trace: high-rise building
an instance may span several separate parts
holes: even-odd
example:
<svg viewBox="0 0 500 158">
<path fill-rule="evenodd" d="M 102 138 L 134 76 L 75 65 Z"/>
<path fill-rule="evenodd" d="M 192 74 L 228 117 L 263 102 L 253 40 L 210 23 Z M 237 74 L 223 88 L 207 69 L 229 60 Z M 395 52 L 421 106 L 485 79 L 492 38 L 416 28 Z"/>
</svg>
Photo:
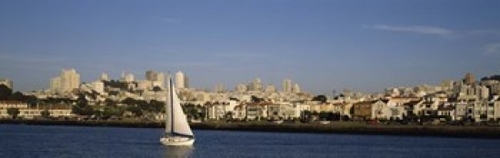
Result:
<svg viewBox="0 0 500 158">
<path fill-rule="evenodd" d="M 155 87 L 162 87 L 164 86 L 165 78 L 165 74 L 160 72 L 156 72 L 152 70 L 148 70 L 147 72 L 146 70 L 146 80 L 151 82 L 154 88 Z"/>
<path fill-rule="evenodd" d="M 262 86 L 263 88 L 260 78 L 255 78 L 254 80 L 249 86 L 248 90 L 253 91 L 262 91 Z"/>
<path fill-rule="evenodd" d="M 221 93 L 225 92 L 225 89 L 223 85 L 221 84 L 217 85 L 215 87 L 215 92 L 217 93 Z"/>
<path fill-rule="evenodd" d="M 235 89 L 237 92 L 242 93 L 247 91 L 247 86 L 244 84 L 238 84 Z"/>
<path fill-rule="evenodd" d="M 13 90 L 13 84 L 12 80 L 6 79 L 0 79 L 0 85 L 4 85 L 10 89 Z"/>
<path fill-rule="evenodd" d="M 51 79 L 50 87 L 49 89 L 56 92 L 70 92 L 75 89 L 79 88 L 80 84 L 80 76 L 76 71 L 75 69 L 63 69 L 61 72 L 60 76 L 55 77 Z"/>
<path fill-rule="evenodd" d="M 151 81 L 155 81 L 156 77 L 156 72 L 151 70 L 148 70 L 148 72 L 147 70 L 145 74 L 146 80 Z"/>
<path fill-rule="evenodd" d="M 109 81 L 109 77 L 107 73 L 105 72 L 104 71 L 101 75 L 100 80 L 103 81 Z"/>
<path fill-rule="evenodd" d="M 57 76 L 59 77 L 55 77 L 50 80 L 50 86 L 49 90 L 53 92 L 59 92 L 61 89 L 61 77 Z"/>
<path fill-rule="evenodd" d="M 186 78 L 183 72 L 182 71 L 178 71 L 175 75 L 175 81 L 176 87 L 180 89 L 184 88 L 188 88 L 186 86 Z"/>
<path fill-rule="evenodd" d="M 267 92 L 271 93 L 276 91 L 275 86 L 271 84 L 270 84 L 266 86 L 265 91 L 266 92 Z"/>
<path fill-rule="evenodd" d="M 464 78 L 463 80 L 465 84 L 470 85 L 474 84 L 475 82 L 475 78 L 473 74 L 471 73 L 467 73 Z"/>
<path fill-rule="evenodd" d="M 295 83 L 292 89 L 292 93 L 300 93 L 301 91 L 300 86 L 296 83 Z"/>
<path fill-rule="evenodd" d="M 190 87 L 189 76 L 184 76 L 184 88 L 189 88 Z"/>
<path fill-rule="evenodd" d="M 121 79 L 122 77 L 122 81 L 127 82 L 133 82 L 135 79 L 134 75 L 130 73 L 128 73 L 122 72 Z"/>
<path fill-rule="evenodd" d="M 283 89 L 282 91 L 286 93 L 291 93 L 293 88 L 292 85 L 292 81 L 289 79 L 284 79 L 283 82 Z"/>
<path fill-rule="evenodd" d="M 104 84 L 103 81 L 95 81 L 91 83 L 91 88 L 100 94 L 104 94 L 105 92 L 104 88 Z"/>
</svg>

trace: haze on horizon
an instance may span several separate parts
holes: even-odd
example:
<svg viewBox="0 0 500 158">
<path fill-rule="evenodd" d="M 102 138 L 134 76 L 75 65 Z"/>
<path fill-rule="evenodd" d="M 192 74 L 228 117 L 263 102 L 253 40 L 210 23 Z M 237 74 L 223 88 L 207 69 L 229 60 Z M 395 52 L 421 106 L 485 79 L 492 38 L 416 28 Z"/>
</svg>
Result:
<svg viewBox="0 0 500 158">
<path fill-rule="evenodd" d="M 107 72 L 112 79 L 118 79 L 122 71 L 132 72 L 138 78 L 143 78 L 145 71 L 150 70 L 175 72 L 181 69 L 190 79 L 191 87 L 211 89 L 216 85 L 222 84 L 231 91 L 236 84 L 249 82 L 258 77 L 266 84 L 271 83 L 280 89 L 283 78 L 289 78 L 301 85 L 302 90 L 324 95 L 335 89 L 349 88 L 355 91 L 370 92 L 382 91 L 385 87 L 413 86 L 424 84 L 437 84 L 444 79 L 461 79 L 466 72 L 474 73 L 478 78 L 500 72 L 500 1 L 393 1 L 389 0 L 373 1 L 309 1 L 275 0 L 239 1 L 93 1 L 34 1 L 18 0 L 14 1 L 0 1 L 0 78 L 8 78 L 14 81 L 14 90 L 23 91 L 46 89 L 51 78 L 59 74 L 62 68 L 75 68 L 80 74 L 84 83 L 96 80 L 102 72 Z"/>
</svg>

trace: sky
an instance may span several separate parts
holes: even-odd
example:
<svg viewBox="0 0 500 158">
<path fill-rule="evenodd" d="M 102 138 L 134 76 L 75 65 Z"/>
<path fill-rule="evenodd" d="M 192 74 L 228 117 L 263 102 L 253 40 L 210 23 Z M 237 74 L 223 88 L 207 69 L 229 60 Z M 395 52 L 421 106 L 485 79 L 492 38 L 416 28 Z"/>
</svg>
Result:
<svg viewBox="0 0 500 158">
<path fill-rule="evenodd" d="M 191 87 L 213 90 L 216 85 L 221 84 L 231 91 L 236 84 L 250 82 L 255 78 L 260 78 L 264 84 L 273 84 L 280 90 L 283 79 L 288 78 L 300 85 L 302 90 L 316 94 L 327 94 L 344 89 L 363 92 L 379 92 L 388 87 L 413 86 L 424 84 L 436 85 L 444 79 L 459 80 L 468 72 L 475 74 L 476 78 L 500 73 L 500 1 L 432 0 L 331 0 L 227 0 L 205 1 L 192 0 L 180 1 L 89 0 L 85 1 L 51 0 L 44 1 L 4 0 L 0 2 L 0 77 L 14 80 L 14 90 L 19 91 L 48 89 L 50 78 L 58 76 L 63 68 L 73 68 L 80 72 L 82 83 L 97 80 L 102 72 L 108 73 L 112 79 L 118 79 L 123 71 L 132 73 L 139 79 L 143 79 L 147 70 L 166 72 L 183 71 L 189 78 Z"/>
</svg>

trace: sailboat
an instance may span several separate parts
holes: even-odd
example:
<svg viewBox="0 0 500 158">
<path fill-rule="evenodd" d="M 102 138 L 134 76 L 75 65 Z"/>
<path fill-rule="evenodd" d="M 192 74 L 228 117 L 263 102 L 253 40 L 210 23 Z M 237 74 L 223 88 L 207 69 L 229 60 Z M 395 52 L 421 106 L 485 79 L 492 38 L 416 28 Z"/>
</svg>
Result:
<svg viewBox="0 0 500 158">
<path fill-rule="evenodd" d="M 172 81 L 172 77 L 169 77 L 168 84 L 168 94 L 166 107 L 166 113 L 165 132 L 164 137 L 160 138 L 160 142 L 164 145 L 169 146 L 192 146 L 195 140 L 194 135 L 189 125 L 185 114 L 184 113 L 180 104 L 180 101 L 175 91 L 175 88 Z"/>
</svg>

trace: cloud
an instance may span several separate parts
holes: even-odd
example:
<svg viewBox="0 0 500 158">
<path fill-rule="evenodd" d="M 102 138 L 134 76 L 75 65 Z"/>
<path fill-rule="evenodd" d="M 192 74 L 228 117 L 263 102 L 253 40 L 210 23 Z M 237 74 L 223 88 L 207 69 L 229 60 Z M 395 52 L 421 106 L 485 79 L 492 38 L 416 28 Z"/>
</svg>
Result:
<svg viewBox="0 0 500 158">
<path fill-rule="evenodd" d="M 385 31 L 402 32 L 408 32 L 424 34 L 437 35 L 449 35 L 453 33 L 453 31 L 448 29 L 438 27 L 428 26 L 421 26 L 417 25 L 413 26 L 400 26 L 380 25 L 375 25 L 373 26 L 369 26 L 368 28 Z"/>
<path fill-rule="evenodd" d="M 472 34 L 477 35 L 500 35 L 500 30 L 476 30 L 472 31 Z"/>
<path fill-rule="evenodd" d="M 496 44 L 492 44 L 486 45 L 485 50 L 486 55 L 500 54 L 500 43 L 494 43 Z"/>
</svg>

